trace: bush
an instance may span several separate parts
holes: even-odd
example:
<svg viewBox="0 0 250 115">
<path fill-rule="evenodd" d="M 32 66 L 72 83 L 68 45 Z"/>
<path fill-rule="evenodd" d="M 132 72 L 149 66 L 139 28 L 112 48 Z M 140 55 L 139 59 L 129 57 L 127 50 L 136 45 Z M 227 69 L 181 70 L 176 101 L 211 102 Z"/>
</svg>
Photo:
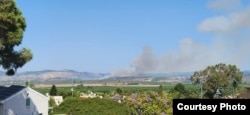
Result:
<svg viewBox="0 0 250 115">
<path fill-rule="evenodd" d="M 128 107 L 124 104 L 121 104 L 117 102 L 110 99 L 105 99 L 95 98 L 85 99 L 68 97 L 68 98 L 64 100 L 64 102 L 60 104 L 60 106 L 54 108 L 54 113 L 59 114 L 69 114 L 78 115 L 82 114 L 91 115 L 118 115 L 116 114 L 123 115 L 128 115 L 129 113 Z"/>
<path fill-rule="evenodd" d="M 126 103 L 127 103 L 129 107 L 131 112 L 134 114 L 138 115 L 142 114 L 149 115 L 155 115 L 168 114 L 172 114 L 172 97 L 163 92 L 162 95 L 159 95 L 158 93 L 151 91 L 153 92 L 149 92 L 140 94 L 134 94 L 129 97 L 126 99 Z"/>
</svg>

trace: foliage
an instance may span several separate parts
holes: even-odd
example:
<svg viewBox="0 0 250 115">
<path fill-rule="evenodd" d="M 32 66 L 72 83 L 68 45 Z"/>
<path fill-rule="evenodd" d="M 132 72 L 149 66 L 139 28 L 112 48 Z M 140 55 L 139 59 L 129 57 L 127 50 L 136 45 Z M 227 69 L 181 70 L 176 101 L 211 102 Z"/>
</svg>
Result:
<svg viewBox="0 0 250 115">
<path fill-rule="evenodd" d="M 50 97 L 48 104 L 50 105 L 48 106 L 53 108 L 57 106 L 54 98 Z M 48 115 L 52 115 L 53 111 L 53 109 L 49 109 L 48 113 L 50 114 Z"/>
<path fill-rule="evenodd" d="M 22 13 L 16 6 L 16 4 L 14 0 L 0 0 L 0 49 L 0 64 L 3 68 L 7 70 L 6 74 L 9 75 L 14 75 L 16 70 L 32 59 L 32 54 L 30 50 L 26 48 L 24 48 L 19 51 L 15 51 L 15 46 L 17 46 L 21 44 L 23 36 L 23 32 L 24 32 L 26 27 L 26 23 L 25 19 L 22 15 Z"/>
<path fill-rule="evenodd" d="M 161 84 L 158 89 L 158 93 L 161 97 L 163 94 L 163 86 Z"/>
<path fill-rule="evenodd" d="M 52 96 L 56 96 L 57 94 L 57 90 L 55 85 L 52 85 L 52 89 L 51 87 L 49 94 Z"/>
<path fill-rule="evenodd" d="M 101 92 L 105 94 L 109 94 L 112 95 L 116 92 L 117 86 L 81 86 L 79 85 L 74 88 L 75 91 L 78 91 L 86 93 L 89 91 L 96 92 Z M 122 93 L 125 94 L 138 92 L 153 91 L 151 90 L 155 91 L 159 89 L 159 87 L 151 86 L 144 87 L 138 86 L 120 86 L 121 90 L 122 88 Z M 59 87 L 57 88 L 59 92 L 62 91 L 70 91 L 71 87 L 61 87 L 59 88 Z M 167 90 L 171 88 L 173 86 L 165 86 L 165 85 L 161 87 L 164 87 L 162 88 Z M 43 90 L 38 88 L 37 88 L 37 90 Z M 41 92 L 43 93 L 46 91 Z M 191 84 L 190 86 L 192 86 Z"/>
<path fill-rule="evenodd" d="M 243 74 L 235 65 L 228 65 L 221 63 L 213 66 L 209 66 L 203 70 L 194 72 L 194 73 L 191 77 L 191 81 L 195 84 L 202 84 L 202 88 L 206 91 L 204 95 L 208 98 L 214 98 L 214 97 L 216 93 L 217 89 L 222 88 L 224 89 L 237 88 L 238 84 L 242 82 Z"/>
<path fill-rule="evenodd" d="M 153 115 L 168 114 L 172 114 L 172 99 L 170 96 L 163 92 L 162 96 L 155 92 L 151 91 L 152 92 L 147 92 L 140 94 L 133 94 L 126 99 L 126 102 L 129 107 L 132 114 L 137 115 L 143 114 L 148 115 Z"/>
<path fill-rule="evenodd" d="M 169 92 L 173 97 L 174 98 L 180 99 L 187 98 L 197 98 L 199 94 L 198 95 L 197 89 L 186 88 L 185 85 L 181 84 L 183 83 L 180 83 L 176 84 L 172 89 L 171 88 Z"/>
<path fill-rule="evenodd" d="M 73 91 L 73 95 L 72 95 L 72 91 L 68 90 L 62 90 L 58 91 L 57 95 L 63 96 L 63 98 L 72 97 L 73 96 L 74 97 L 79 97 L 81 92 L 79 91 Z"/>
<path fill-rule="evenodd" d="M 119 87 L 116 88 L 116 93 L 121 94 L 123 93 L 123 90 Z"/>
<path fill-rule="evenodd" d="M 64 97 L 62 98 L 72 97 L 72 91 L 68 90 L 63 90 L 65 91 L 58 91 L 57 95 L 62 96 Z"/>
<path fill-rule="evenodd" d="M 28 81 L 26 81 L 25 84 L 25 86 L 33 88 L 35 87 L 34 83 L 32 83 Z"/>
<path fill-rule="evenodd" d="M 116 90 L 117 86 L 81 86 L 79 85 L 74 88 L 74 95 L 77 95 L 75 94 L 77 91 L 87 93 L 89 91 L 103 93 L 101 94 L 113 96 L 114 94 L 113 92 Z M 142 87 L 140 86 L 119 86 L 122 88 L 124 96 L 125 95 L 131 95 L 133 93 L 141 93 L 149 91 L 155 91 L 159 90 L 159 87 L 151 86 Z M 61 96 L 65 95 L 67 98 L 67 96 L 71 96 L 72 97 L 71 87 L 57 87 L 57 95 L 61 95 Z M 50 88 L 35 87 L 34 89 L 43 94 L 45 94 L 49 92 L 50 90 Z M 163 91 L 168 91 L 172 89 L 176 84 L 165 84 L 167 85 L 162 85 L 162 88 L 165 90 Z M 196 85 L 188 84 L 184 84 L 187 89 L 198 90 Z"/>
<path fill-rule="evenodd" d="M 55 107 L 56 105 L 54 98 L 50 97 L 49 102 L 49 107 Z"/>
<path fill-rule="evenodd" d="M 188 96 L 188 95 L 187 91 L 185 87 L 182 83 L 177 83 L 179 84 L 175 84 L 177 85 L 168 92 L 174 95 L 174 98 L 179 98 L 177 99 L 183 98 L 187 98 Z"/>
<path fill-rule="evenodd" d="M 125 104 L 121 104 L 115 101 L 109 99 L 105 99 L 93 98 L 88 99 L 74 98 L 71 97 L 66 99 L 60 104 L 60 106 L 54 108 L 54 113 L 57 114 L 64 114 L 83 115 L 84 114 L 89 115 L 118 115 L 116 114 L 123 115 L 128 115 L 129 113 L 129 111 L 126 105 Z"/>
</svg>

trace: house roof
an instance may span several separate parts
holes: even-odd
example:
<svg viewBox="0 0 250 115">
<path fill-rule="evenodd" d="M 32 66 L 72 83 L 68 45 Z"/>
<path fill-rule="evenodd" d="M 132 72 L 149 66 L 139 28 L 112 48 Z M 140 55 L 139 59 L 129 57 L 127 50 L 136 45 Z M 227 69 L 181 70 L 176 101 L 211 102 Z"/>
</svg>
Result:
<svg viewBox="0 0 250 115">
<path fill-rule="evenodd" d="M 7 87 L 1 86 L 0 87 L 0 93 L 1 91 L 2 90 L 6 88 Z"/>
<path fill-rule="evenodd" d="M 242 93 L 238 95 L 238 98 L 245 98 L 250 99 L 250 93 Z"/>
<path fill-rule="evenodd" d="M 118 94 L 116 94 L 116 95 L 112 97 L 112 99 L 117 100 L 123 99 L 122 98 L 122 96 Z"/>
<path fill-rule="evenodd" d="M 35 93 L 41 97 L 48 99 L 50 99 L 48 97 L 42 94 L 31 88 L 27 87 L 27 89 Z"/>
<path fill-rule="evenodd" d="M 9 87 L 6 87 L 0 86 L 0 101 L 4 100 L 15 94 L 20 91 L 26 88 L 25 86 L 13 85 Z"/>
</svg>

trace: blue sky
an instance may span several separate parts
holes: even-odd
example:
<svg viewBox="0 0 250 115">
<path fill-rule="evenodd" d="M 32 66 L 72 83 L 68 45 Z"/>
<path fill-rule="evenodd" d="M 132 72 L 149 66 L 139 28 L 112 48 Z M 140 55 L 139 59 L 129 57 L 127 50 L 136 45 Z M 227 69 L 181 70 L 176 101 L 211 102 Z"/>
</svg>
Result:
<svg viewBox="0 0 250 115">
<path fill-rule="evenodd" d="M 125 74 L 133 72 L 167 72 L 190 71 L 202 69 L 207 66 L 221 62 L 231 64 L 235 64 L 243 69 L 249 69 L 249 62 L 246 58 L 248 57 L 250 52 L 246 50 L 249 42 L 246 38 L 250 36 L 248 33 L 250 25 L 248 20 L 243 23 L 244 27 L 239 27 L 237 21 L 243 18 L 250 18 L 247 13 L 249 10 L 249 2 L 237 0 L 220 1 L 216 0 L 197 0 L 193 1 L 183 0 L 160 0 L 156 1 L 152 0 L 73 0 L 42 0 L 38 1 L 30 0 L 16 0 L 18 8 L 20 8 L 26 19 L 27 25 L 22 44 L 18 48 L 26 47 L 31 49 L 34 56 L 32 60 L 17 71 L 28 71 L 45 70 L 49 69 L 56 70 L 70 69 L 78 71 L 99 72 L 110 72 L 120 74 Z M 237 49 L 227 46 L 233 46 L 241 46 Z M 238 31 L 246 31 L 239 34 Z M 228 59 L 226 56 L 233 57 Z M 237 34 L 230 35 L 235 32 Z M 247 45 L 240 45 L 243 43 Z"/>
</svg>

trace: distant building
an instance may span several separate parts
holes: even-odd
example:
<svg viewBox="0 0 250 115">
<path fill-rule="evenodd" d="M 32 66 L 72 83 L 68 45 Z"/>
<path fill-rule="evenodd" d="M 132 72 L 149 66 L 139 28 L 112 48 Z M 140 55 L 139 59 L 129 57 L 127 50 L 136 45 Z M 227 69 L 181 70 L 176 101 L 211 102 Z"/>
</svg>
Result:
<svg viewBox="0 0 250 115">
<path fill-rule="evenodd" d="M 8 87 L 0 86 L 0 115 L 48 115 L 48 97 L 47 97 L 36 91 L 28 87 L 16 85 L 13 85 Z"/>
<path fill-rule="evenodd" d="M 57 106 L 61 104 L 63 101 L 63 96 L 50 96 L 53 100 L 54 98 L 55 103 Z"/>
<path fill-rule="evenodd" d="M 246 90 L 248 90 L 244 93 L 240 93 L 237 97 L 237 98 L 246 99 L 250 99 L 250 87 L 246 87 Z"/>
<path fill-rule="evenodd" d="M 88 94 L 84 93 L 81 93 L 80 96 L 82 98 L 94 98 L 98 96 L 94 93 L 90 91 L 89 90 Z"/>
</svg>

